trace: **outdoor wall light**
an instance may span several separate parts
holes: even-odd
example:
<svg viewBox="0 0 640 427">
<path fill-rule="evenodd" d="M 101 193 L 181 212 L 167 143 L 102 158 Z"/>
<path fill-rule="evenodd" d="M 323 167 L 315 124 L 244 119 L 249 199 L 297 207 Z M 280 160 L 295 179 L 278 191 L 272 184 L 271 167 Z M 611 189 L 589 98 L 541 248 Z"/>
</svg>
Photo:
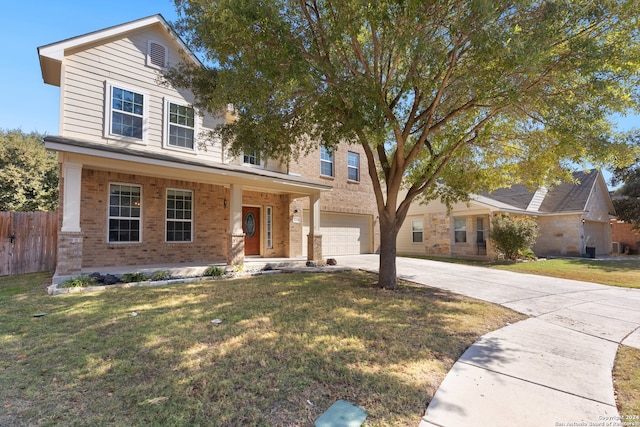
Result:
<svg viewBox="0 0 640 427">
<path fill-rule="evenodd" d="M 228 204 L 226 197 L 223 202 L 224 208 L 227 208 L 227 204 Z"/>
</svg>

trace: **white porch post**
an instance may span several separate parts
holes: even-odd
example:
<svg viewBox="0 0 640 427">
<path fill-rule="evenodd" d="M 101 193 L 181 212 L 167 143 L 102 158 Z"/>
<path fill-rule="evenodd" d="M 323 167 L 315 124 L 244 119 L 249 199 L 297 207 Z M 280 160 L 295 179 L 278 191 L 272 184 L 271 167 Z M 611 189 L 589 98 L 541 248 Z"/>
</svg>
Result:
<svg viewBox="0 0 640 427">
<path fill-rule="evenodd" d="M 80 223 L 81 190 L 82 178 L 82 164 L 70 162 L 63 164 L 63 203 L 63 215 L 61 232 L 81 232 Z"/>
<path fill-rule="evenodd" d="M 318 192 L 310 195 L 310 210 L 308 243 L 308 260 L 318 262 L 322 260 L 322 236 L 320 232 L 320 193 Z"/>
<path fill-rule="evenodd" d="M 68 276 L 80 274 L 82 270 L 83 256 L 83 237 L 80 225 L 81 201 L 82 171 L 82 164 L 73 162 L 62 162 L 62 191 L 63 195 L 62 206 L 62 222 L 60 232 L 58 233 L 57 250 L 57 262 L 55 276 Z"/>
<path fill-rule="evenodd" d="M 229 205 L 230 211 L 230 228 L 228 236 L 227 255 L 227 263 L 230 265 L 240 265 L 244 264 L 244 234 L 242 224 L 242 196 L 243 190 L 242 185 L 232 184 L 230 186 L 230 201 Z"/>
</svg>

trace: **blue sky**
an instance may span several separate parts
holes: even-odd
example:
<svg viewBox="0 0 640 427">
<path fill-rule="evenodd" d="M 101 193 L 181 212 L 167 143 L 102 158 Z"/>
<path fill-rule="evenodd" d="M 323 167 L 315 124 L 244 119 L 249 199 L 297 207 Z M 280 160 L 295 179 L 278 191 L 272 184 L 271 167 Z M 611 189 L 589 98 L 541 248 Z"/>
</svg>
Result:
<svg viewBox="0 0 640 427">
<path fill-rule="evenodd" d="M 52 43 L 108 27 L 159 13 L 171 22 L 177 18 L 173 0 L 114 0 L 104 1 L 42 0 L 19 0 L 6 2 L 2 6 L 3 21 L 0 27 L 0 43 L 3 54 L 0 59 L 0 129 L 20 129 L 26 132 L 36 131 L 42 133 L 56 135 L 58 131 L 59 88 L 43 83 L 39 66 L 37 47 Z M 617 119 L 620 130 L 627 130 L 633 127 L 640 128 L 640 115 Z"/>
<path fill-rule="evenodd" d="M 59 88 L 43 83 L 36 49 L 41 46 L 155 14 L 160 13 L 169 21 L 174 21 L 177 17 L 173 0 L 100 0 L 96 1 L 50 0 L 16 0 L 3 2 L 2 9 L 3 18 L 0 27 L 0 43 L 3 53 L 0 59 L 0 129 L 20 129 L 26 132 L 34 131 L 54 135 L 58 134 Z"/>
</svg>

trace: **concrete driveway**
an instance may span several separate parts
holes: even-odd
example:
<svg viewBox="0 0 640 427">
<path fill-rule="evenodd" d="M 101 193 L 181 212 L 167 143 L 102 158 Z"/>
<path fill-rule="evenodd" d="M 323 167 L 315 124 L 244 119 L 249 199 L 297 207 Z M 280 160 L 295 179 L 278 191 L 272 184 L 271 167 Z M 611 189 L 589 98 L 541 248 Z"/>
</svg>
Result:
<svg viewBox="0 0 640 427">
<path fill-rule="evenodd" d="M 640 289 L 619 288 L 584 282 L 530 275 L 456 264 L 406 258 L 397 258 L 398 278 L 420 284 L 438 288 L 501 305 L 532 317 L 487 334 L 471 346 L 452 367 L 428 407 L 419 427 L 500 426 L 519 426 L 554 427 L 576 425 L 622 425 L 616 408 L 612 379 L 612 368 L 619 343 L 640 349 Z M 379 259 L 377 255 L 337 256 L 339 264 L 377 273 Z"/>
</svg>

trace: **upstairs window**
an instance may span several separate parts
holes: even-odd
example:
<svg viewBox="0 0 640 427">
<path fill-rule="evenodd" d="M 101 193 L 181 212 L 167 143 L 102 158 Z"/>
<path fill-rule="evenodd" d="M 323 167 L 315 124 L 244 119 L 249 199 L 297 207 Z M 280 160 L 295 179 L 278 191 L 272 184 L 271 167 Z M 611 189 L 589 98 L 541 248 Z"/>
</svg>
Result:
<svg viewBox="0 0 640 427">
<path fill-rule="evenodd" d="M 249 165 L 261 166 L 261 161 L 260 154 L 257 150 L 252 150 L 254 151 L 249 151 L 244 153 L 243 156 L 243 163 Z"/>
<path fill-rule="evenodd" d="M 359 181 L 359 174 L 360 170 L 359 163 L 359 154 L 352 152 L 348 152 L 348 179 L 352 181 Z"/>
<path fill-rule="evenodd" d="M 168 59 L 168 48 L 165 46 L 155 41 L 148 41 L 148 46 L 146 60 L 146 65 L 150 67 L 155 68 L 162 69 L 167 67 Z"/>
<path fill-rule="evenodd" d="M 107 108 L 106 127 L 105 138 L 114 137 L 118 139 L 126 139 L 135 142 L 143 142 L 146 138 L 146 121 L 148 97 L 145 93 L 131 88 L 126 88 L 116 84 L 107 84 Z"/>
<path fill-rule="evenodd" d="M 193 108 L 188 106 L 178 104 L 167 100 L 165 106 L 167 113 L 166 121 L 167 125 L 167 137 L 166 142 L 167 146 L 190 150 L 194 150 L 195 128 L 195 113 Z"/>
<path fill-rule="evenodd" d="M 334 158 L 333 153 L 334 155 L 333 149 L 322 146 L 320 148 L 320 158 L 321 162 L 320 167 L 320 171 L 321 175 L 332 177 L 334 176 Z"/>
</svg>

